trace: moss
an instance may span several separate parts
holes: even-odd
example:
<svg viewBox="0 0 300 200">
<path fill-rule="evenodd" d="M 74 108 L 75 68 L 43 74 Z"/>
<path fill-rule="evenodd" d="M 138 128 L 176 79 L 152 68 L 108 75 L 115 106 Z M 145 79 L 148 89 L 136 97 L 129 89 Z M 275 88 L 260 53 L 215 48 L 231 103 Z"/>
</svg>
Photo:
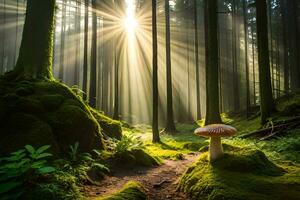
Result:
<svg viewBox="0 0 300 200">
<path fill-rule="evenodd" d="M 16 112 L 19 111 L 26 113 L 30 113 L 32 114 L 37 113 L 35 114 L 40 114 L 45 112 L 45 110 L 43 106 L 40 101 L 37 100 L 32 98 L 25 97 L 21 97 L 16 101 L 15 105 L 13 105 Z"/>
<path fill-rule="evenodd" d="M 101 197 L 96 199 L 99 200 L 146 200 L 147 198 L 147 196 L 145 190 L 141 184 L 137 182 L 130 181 L 118 192 L 108 197 Z"/>
<path fill-rule="evenodd" d="M 51 150 L 55 153 L 59 153 L 60 151 L 58 144 L 50 126 L 33 115 L 29 114 L 21 113 L 13 113 L 10 115 L 6 116 L 5 121 L 0 127 L 1 138 L 0 143 L 0 147 L 3 152 L 12 152 L 27 144 L 31 144 L 36 147 L 38 147 L 47 144 L 51 144 Z"/>
<path fill-rule="evenodd" d="M 82 151 L 89 151 L 91 147 L 92 147 L 96 144 L 96 140 L 101 141 L 101 137 L 99 133 L 99 128 L 97 124 L 96 124 L 88 113 L 84 112 L 81 108 L 71 105 L 66 105 L 59 108 L 56 112 L 47 115 L 48 122 L 51 126 L 56 134 L 57 139 L 61 147 L 63 152 L 68 152 L 69 146 L 75 143 L 75 142 L 79 142 L 81 152 Z M 100 142 L 98 146 L 101 146 Z"/>
<path fill-rule="evenodd" d="M 180 180 L 179 190 L 180 189 L 186 192 L 194 199 L 208 199 L 212 200 L 221 199 L 238 199 L 236 200 L 259 199 L 297 199 L 300 194 L 300 180 L 298 175 L 300 171 L 298 167 L 284 166 L 278 166 L 269 161 L 263 153 L 257 150 L 236 148 L 234 151 L 227 152 L 223 158 L 218 160 L 214 163 L 210 163 L 207 158 L 207 153 L 202 154 L 197 162 L 187 170 Z"/>
<path fill-rule="evenodd" d="M 123 152 L 115 155 L 114 159 L 115 161 L 117 166 L 121 164 L 121 165 L 126 167 L 143 166 L 154 166 L 159 165 L 160 161 L 147 153 L 144 150 L 140 149 L 134 149 L 132 150 Z"/>
<path fill-rule="evenodd" d="M 95 148 L 103 148 L 104 146 L 100 126 L 90 111 L 88 106 L 68 87 L 58 82 L 52 81 L 37 81 L 33 80 L 29 82 L 28 81 L 6 82 L 2 80 L 1 84 L 5 87 L 6 93 L 0 95 L 0 108 L 1 112 L 0 117 L 3 123 L 0 124 L 0 151 L 7 153 L 18 149 L 22 147 L 26 144 L 30 144 L 42 146 L 48 144 L 53 146 L 52 150 L 55 155 L 67 154 L 69 150 L 69 145 L 79 142 L 81 151 L 90 151 Z M 26 96 L 17 93 L 18 88 L 31 88 L 32 94 L 27 93 Z M 11 141 L 10 148 L 7 148 L 7 142 L 1 138 L 6 138 Z"/>
<path fill-rule="evenodd" d="M 55 94 L 51 95 L 43 95 L 39 97 L 40 100 L 45 109 L 49 111 L 52 111 L 58 108 L 62 104 L 65 99 L 62 95 L 58 95 Z"/>
<path fill-rule="evenodd" d="M 122 137 L 122 131 L 121 124 L 119 121 L 115 120 L 112 119 L 99 112 L 94 109 L 90 108 L 93 115 L 96 119 L 97 121 L 100 125 L 104 134 L 112 138 L 119 139 L 119 141 Z"/>
<path fill-rule="evenodd" d="M 53 176 L 48 179 L 50 180 L 44 180 L 43 183 L 38 183 L 35 188 L 28 190 L 25 194 L 24 200 L 25 199 L 38 200 L 42 199 L 47 200 L 76 200 L 83 199 L 83 197 L 81 193 L 79 188 L 76 183 L 77 181 L 76 177 L 75 177 L 70 174 L 63 172 L 56 172 Z"/>
</svg>

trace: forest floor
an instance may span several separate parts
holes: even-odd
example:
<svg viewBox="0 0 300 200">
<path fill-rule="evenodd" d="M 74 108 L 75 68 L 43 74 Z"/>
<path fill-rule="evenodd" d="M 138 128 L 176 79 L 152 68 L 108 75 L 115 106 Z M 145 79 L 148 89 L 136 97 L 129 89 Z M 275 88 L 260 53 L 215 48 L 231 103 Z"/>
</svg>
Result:
<svg viewBox="0 0 300 200">
<path fill-rule="evenodd" d="M 172 160 L 168 159 L 164 160 L 162 165 L 154 167 L 137 167 L 133 169 L 126 169 L 122 168 L 114 169 L 113 176 L 106 176 L 104 180 L 98 185 L 94 185 L 86 186 L 84 190 L 88 197 L 92 199 L 101 196 L 108 196 L 113 194 L 120 190 L 128 181 L 137 181 L 143 184 L 147 192 L 148 198 L 152 200 L 189 200 L 189 197 L 185 194 L 177 190 L 178 181 L 180 177 L 191 164 L 196 160 L 200 153 L 190 153 L 185 155 L 183 160 Z"/>
</svg>

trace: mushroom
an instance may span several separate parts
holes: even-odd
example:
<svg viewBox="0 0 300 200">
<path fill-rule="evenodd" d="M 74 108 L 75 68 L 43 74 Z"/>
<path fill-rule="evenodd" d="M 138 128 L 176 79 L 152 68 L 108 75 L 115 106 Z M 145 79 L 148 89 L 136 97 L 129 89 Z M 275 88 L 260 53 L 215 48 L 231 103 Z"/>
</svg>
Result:
<svg viewBox="0 0 300 200">
<path fill-rule="evenodd" d="M 235 128 L 228 125 L 220 124 L 211 124 L 213 125 L 208 125 L 202 128 L 200 128 L 196 129 L 194 133 L 197 135 L 203 136 L 206 137 L 210 137 L 210 141 L 209 150 L 210 160 L 213 161 L 222 156 L 223 154 L 223 150 L 221 142 L 221 137 L 231 136 L 235 134 L 237 131 Z"/>
</svg>

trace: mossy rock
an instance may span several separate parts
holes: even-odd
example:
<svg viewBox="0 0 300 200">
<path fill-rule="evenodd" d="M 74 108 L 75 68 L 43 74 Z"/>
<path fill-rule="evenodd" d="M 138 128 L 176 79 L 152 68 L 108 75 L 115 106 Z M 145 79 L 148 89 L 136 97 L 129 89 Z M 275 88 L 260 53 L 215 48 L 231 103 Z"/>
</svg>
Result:
<svg viewBox="0 0 300 200">
<path fill-rule="evenodd" d="M 5 153 L 9 153 L 23 147 L 24 145 L 29 144 L 34 146 L 51 145 L 51 152 L 58 156 L 67 154 L 69 150 L 69 146 L 74 144 L 75 142 L 79 142 L 80 151 L 90 151 L 95 148 L 103 148 L 104 145 L 102 137 L 101 128 L 99 124 L 91 113 L 89 107 L 68 87 L 56 81 L 28 81 L 10 82 L 9 84 L 2 80 L 0 83 L 5 89 L 6 93 L 0 94 L 0 118 L 2 123 L 0 125 L 0 152 Z M 16 92 L 21 88 L 25 88 L 29 92 Z"/>
<path fill-rule="evenodd" d="M 224 157 L 213 163 L 208 162 L 208 153 L 202 154 L 197 162 L 187 170 L 180 180 L 179 189 L 189 194 L 192 199 L 217 200 L 221 199 L 236 200 L 258 200 L 273 199 L 277 200 L 286 199 L 292 200 L 298 198 L 300 194 L 300 179 L 298 175 L 300 171 L 299 168 L 294 168 L 286 167 L 282 168 L 269 161 L 263 153 L 257 150 L 249 149 L 239 149 L 241 150 L 230 151 L 226 153 Z"/>
<path fill-rule="evenodd" d="M 116 120 L 114 120 L 106 116 L 98 111 L 94 109 L 91 109 L 91 111 L 93 115 L 96 119 L 97 121 L 100 125 L 104 134 L 112 138 L 114 138 L 120 140 L 122 137 L 122 131 L 121 122 Z"/>
<path fill-rule="evenodd" d="M 3 152 L 12 152 L 18 149 L 27 144 L 30 144 L 37 147 L 47 144 L 51 144 L 52 151 L 56 153 L 59 152 L 59 146 L 50 126 L 48 124 L 34 116 L 34 115 L 22 113 L 12 113 L 6 116 L 5 123 L 0 126 L 1 139 L 1 143 L 0 147 Z"/>
<path fill-rule="evenodd" d="M 27 189 L 23 194 L 21 199 L 39 200 L 43 199 L 44 200 L 80 200 L 84 199 L 80 190 L 80 188 L 77 184 L 77 177 L 74 176 L 68 173 L 58 171 L 51 176 L 48 176 L 47 179 L 40 180 L 36 180 L 36 181 L 40 181 L 40 183 L 35 185 L 35 187 L 29 186 L 31 188 L 25 188 Z"/>
<path fill-rule="evenodd" d="M 116 165 L 120 165 L 120 164 L 125 167 L 144 166 L 148 167 L 151 166 L 155 166 L 159 165 L 159 160 L 158 160 L 147 153 L 144 150 L 140 149 L 134 149 L 132 150 L 123 152 L 115 155 L 114 160 L 116 163 Z"/>
<path fill-rule="evenodd" d="M 64 102 L 65 98 L 61 95 L 58 95 L 54 94 L 52 95 L 43 95 L 39 97 L 39 99 L 42 104 L 46 110 L 51 111 L 55 110 L 56 109 Z"/>
<path fill-rule="evenodd" d="M 132 181 L 130 181 L 118 192 L 117 193 L 107 197 L 102 197 L 95 199 L 98 200 L 146 200 L 147 198 L 146 192 L 144 188 L 140 183 Z"/>
</svg>

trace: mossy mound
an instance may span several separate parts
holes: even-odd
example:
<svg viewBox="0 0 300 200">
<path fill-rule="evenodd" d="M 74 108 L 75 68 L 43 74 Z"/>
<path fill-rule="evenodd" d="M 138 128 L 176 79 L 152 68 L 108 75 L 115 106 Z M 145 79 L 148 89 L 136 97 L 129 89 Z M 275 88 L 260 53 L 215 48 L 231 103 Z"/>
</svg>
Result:
<svg viewBox="0 0 300 200">
<path fill-rule="evenodd" d="M 0 152 L 5 153 L 13 152 L 27 144 L 30 144 L 34 146 L 51 145 L 51 151 L 56 155 L 62 155 L 67 154 L 69 150 L 69 146 L 77 142 L 80 142 L 80 151 L 89 151 L 95 148 L 103 148 L 103 141 L 100 126 L 90 111 L 89 107 L 75 94 L 66 86 L 58 82 L 52 81 L 28 81 L 8 82 L 0 80 L 1 89 L 0 98 L 0 118 L 1 122 L 0 127 Z"/>
<path fill-rule="evenodd" d="M 153 157 L 141 149 L 135 149 L 128 151 L 123 151 L 125 152 L 115 154 L 115 155 L 113 159 L 115 163 L 116 166 L 132 167 L 137 166 L 146 166 L 146 167 L 150 166 L 154 166 L 159 165 L 159 160 Z"/>
<path fill-rule="evenodd" d="M 43 180 L 35 180 L 37 181 L 41 181 L 33 187 L 29 184 L 32 188 L 27 188 L 23 198 L 21 199 L 39 200 L 43 199 L 44 200 L 57 200 L 61 199 L 66 200 L 78 200 L 83 199 L 82 193 L 80 191 L 80 187 L 75 183 L 77 182 L 76 177 L 64 172 L 56 172 L 54 175 Z"/>
<path fill-rule="evenodd" d="M 147 196 L 145 190 L 141 184 L 137 182 L 130 181 L 117 193 L 108 197 L 101 197 L 96 199 L 99 200 L 146 200 L 147 198 Z"/>
<path fill-rule="evenodd" d="M 233 151 L 230 151 L 224 155 L 224 157 L 211 164 L 207 158 L 208 154 L 206 153 L 202 154 L 197 162 L 187 170 L 180 180 L 179 189 L 189 194 L 194 199 L 202 199 L 217 200 L 221 199 L 236 200 L 258 200 L 273 199 L 278 200 L 283 199 L 287 199 L 291 200 L 299 198 L 300 192 L 300 179 L 299 175 L 300 171 L 298 167 L 288 166 L 280 167 L 269 161 L 263 153 L 257 150 L 249 149 L 240 149 L 238 148 Z"/>
<path fill-rule="evenodd" d="M 92 114 L 100 125 L 102 129 L 102 131 L 106 136 L 120 140 L 122 137 L 122 129 L 121 122 L 116 120 L 114 120 L 106 116 L 98 111 L 94 109 L 90 109 Z"/>
</svg>

